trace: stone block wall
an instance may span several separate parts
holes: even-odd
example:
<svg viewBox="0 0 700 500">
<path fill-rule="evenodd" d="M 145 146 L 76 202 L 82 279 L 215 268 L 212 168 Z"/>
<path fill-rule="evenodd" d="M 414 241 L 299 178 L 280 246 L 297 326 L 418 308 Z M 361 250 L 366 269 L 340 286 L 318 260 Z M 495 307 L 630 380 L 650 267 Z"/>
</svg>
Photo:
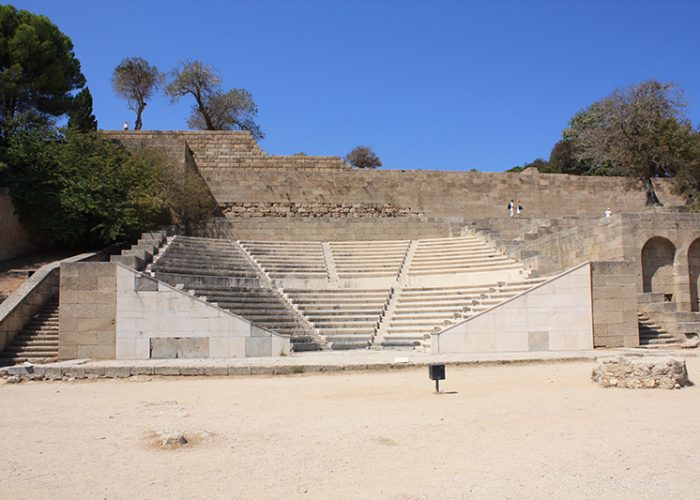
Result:
<svg viewBox="0 0 700 500">
<path fill-rule="evenodd" d="M 517 249 L 514 256 L 519 259 L 527 261 L 531 260 L 541 274 L 545 274 L 562 271 L 586 261 L 609 260 L 622 260 L 625 255 L 625 248 L 623 222 L 621 216 L 614 216 L 608 219 L 602 218 L 586 221 L 581 221 L 574 227 L 543 236 L 533 240 L 523 242 Z M 548 258 L 527 259 L 532 254 Z"/>
<path fill-rule="evenodd" d="M 30 254 L 42 248 L 41 242 L 31 235 L 29 233 L 20 222 L 15 210 L 8 188 L 0 188 L 0 262 Z"/>
<path fill-rule="evenodd" d="M 280 201 L 303 204 L 316 203 L 370 204 L 383 203 L 405 208 L 427 216 L 477 218 L 507 216 L 506 205 L 511 198 L 521 198 L 525 208 L 524 217 L 601 216 L 606 206 L 611 206 L 615 212 L 645 210 L 645 194 L 640 184 L 624 178 L 571 176 L 560 174 L 426 171 L 422 170 L 364 170 L 242 169 L 234 166 L 211 168 L 198 165 L 203 177 L 221 206 L 230 203 L 272 203 Z M 670 193 L 670 183 L 658 181 L 660 196 L 670 205 L 679 204 L 683 201 Z"/>
<path fill-rule="evenodd" d="M 60 275 L 59 340 L 59 359 L 114 359 L 116 342 L 116 268 L 114 264 L 103 262 L 93 263 L 65 263 L 61 265 Z"/>
<path fill-rule="evenodd" d="M 644 210 L 646 198 L 641 183 L 624 178 L 573 176 L 557 174 L 539 174 L 534 168 L 518 173 L 458 172 L 419 170 L 352 170 L 338 157 L 308 156 L 271 156 L 263 152 L 248 132 L 212 131 L 117 131 L 104 134 L 122 142 L 165 144 L 169 141 L 185 140 L 194 162 L 221 208 L 242 203 L 256 204 L 265 213 L 267 204 L 283 202 L 293 205 L 333 204 L 366 206 L 385 204 L 429 216 L 474 218 L 506 216 L 506 206 L 509 199 L 521 199 L 525 207 L 525 217 L 555 217 L 571 215 L 601 215 L 608 205 L 616 212 Z M 657 192 L 666 205 L 680 205 L 685 201 L 671 193 L 671 184 L 666 180 L 656 180 Z"/>
<path fill-rule="evenodd" d="M 322 169 L 350 169 L 343 160 L 336 156 L 270 156 L 261 149 L 250 133 L 241 131 L 104 131 L 104 135 L 125 144 L 152 145 L 156 147 L 164 147 L 171 151 L 176 152 L 171 143 L 186 142 L 187 148 L 200 169 L 214 169 L 232 167 L 242 169 L 267 169 L 278 170 L 294 169 L 316 171 Z"/>
<path fill-rule="evenodd" d="M 335 241 L 376 240 L 435 238 L 460 235 L 460 224 L 414 216 L 390 217 L 353 217 L 335 218 L 324 217 L 241 217 L 216 219 L 199 230 L 199 236 L 240 240 Z"/>
<path fill-rule="evenodd" d="M 619 347 L 639 347 L 639 340 L 637 309 L 637 292 L 640 270 L 633 262 L 591 262 L 591 278 L 592 300 L 594 347 L 614 348 Z"/>
</svg>

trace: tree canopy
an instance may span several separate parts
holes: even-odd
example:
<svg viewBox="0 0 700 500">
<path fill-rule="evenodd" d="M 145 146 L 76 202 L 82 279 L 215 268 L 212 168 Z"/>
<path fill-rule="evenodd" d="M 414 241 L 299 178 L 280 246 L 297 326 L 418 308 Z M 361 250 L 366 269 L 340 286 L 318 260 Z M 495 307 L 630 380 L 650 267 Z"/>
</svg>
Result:
<svg viewBox="0 0 700 500">
<path fill-rule="evenodd" d="M 244 89 L 235 89 L 225 92 L 221 89 L 221 79 L 217 72 L 210 66 L 200 61 L 181 62 L 171 74 L 172 79 L 166 87 L 165 91 L 174 102 L 187 95 L 191 95 L 195 100 L 188 123 L 191 128 L 207 130 L 249 130 L 256 139 L 262 139 L 264 135 L 259 126 L 255 121 L 258 111 L 251 93 Z"/>
<path fill-rule="evenodd" d="M 68 113 L 69 114 L 68 129 L 86 132 L 97 130 L 97 121 L 93 113 L 93 103 L 92 96 L 87 86 L 82 91 L 77 94 Z"/>
<path fill-rule="evenodd" d="M 684 112 L 686 104 L 682 93 L 676 84 L 650 80 L 625 88 L 616 90 L 607 97 L 593 104 L 573 117 L 564 135 L 573 142 L 575 149 L 574 155 L 578 160 L 591 162 L 615 174 L 636 178 L 643 181 L 647 190 L 647 204 L 660 204 L 653 187 L 652 179 L 656 177 L 672 177 L 694 160 L 692 155 L 693 129 Z"/>
<path fill-rule="evenodd" d="M 149 101 L 155 92 L 162 83 L 164 78 L 156 66 L 151 65 L 144 59 L 140 57 L 130 57 L 122 60 L 114 70 L 112 78 L 113 89 L 118 96 L 126 99 L 129 109 L 137 113 L 134 129 L 139 131 L 142 127 L 142 115 Z"/>
<path fill-rule="evenodd" d="M 12 6 L 2 5 L 0 11 L 0 139 L 4 143 L 13 131 L 27 123 L 45 123 L 53 117 L 62 115 L 70 110 L 73 100 L 72 92 L 83 87 L 85 83 L 85 79 L 81 72 L 80 63 L 74 55 L 72 41 L 44 16 L 36 15 L 24 10 L 18 10 Z"/>
<path fill-rule="evenodd" d="M 357 146 L 347 154 L 345 161 L 355 168 L 377 168 L 383 165 L 382 164 L 381 160 L 371 148 L 367 146 Z"/>
</svg>

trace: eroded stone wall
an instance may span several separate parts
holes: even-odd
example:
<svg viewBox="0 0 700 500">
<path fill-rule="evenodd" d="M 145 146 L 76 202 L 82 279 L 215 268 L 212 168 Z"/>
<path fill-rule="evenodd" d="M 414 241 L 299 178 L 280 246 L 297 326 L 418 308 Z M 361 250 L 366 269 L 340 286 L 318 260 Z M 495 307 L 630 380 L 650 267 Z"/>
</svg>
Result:
<svg viewBox="0 0 700 500">
<path fill-rule="evenodd" d="M 361 204 L 329 203 L 300 203 L 279 201 L 281 202 L 230 202 L 223 205 L 222 213 L 227 217 L 340 217 L 344 218 L 351 217 L 397 217 L 411 215 L 423 215 L 413 211 L 409 208 L 398 207 L 387 203 Z"/>
</svg>

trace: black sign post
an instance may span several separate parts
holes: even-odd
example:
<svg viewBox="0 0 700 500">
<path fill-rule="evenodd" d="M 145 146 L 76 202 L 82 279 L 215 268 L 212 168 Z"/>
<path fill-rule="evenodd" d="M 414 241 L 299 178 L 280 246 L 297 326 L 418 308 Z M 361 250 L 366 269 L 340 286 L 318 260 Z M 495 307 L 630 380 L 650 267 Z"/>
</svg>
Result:
<svg viewBox="0 0 700 500">
<path fill-rule="evenodd" d="M 428 366 L 429 370 L 429 378 L 435 381 L 435 389 L 436 393 L 440 393 L 439 386 L 439 381 L 445 379 L 445 364 L 431 364 Z"/>
</svg>

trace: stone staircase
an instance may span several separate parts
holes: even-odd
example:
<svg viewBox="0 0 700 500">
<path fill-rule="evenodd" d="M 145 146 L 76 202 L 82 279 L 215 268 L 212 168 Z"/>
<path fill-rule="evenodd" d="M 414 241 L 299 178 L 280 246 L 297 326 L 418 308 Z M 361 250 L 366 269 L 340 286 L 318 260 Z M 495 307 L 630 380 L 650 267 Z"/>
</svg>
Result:
<svg viewBox="0 0 700 500">
<path fill-rule="evenodd" d="M 638 313 L 639 337 L 639 343 L 640 347 L 654 348 L 663 347 L 678 347 L 682 342 L 675 336 L 665 331 L 662 327 L 657 324 L 645 313 Z"/>
<path fill-rule="evenodd" d="M 284 293 L 294 305 L 314 327 L 319 334 L 326 340 L 330 349 L 337 350 L 343 350 L 370 347 L 379 326 L 382 314 L 390 298 L 390 289 L 286 289 Z"/>
<path fill-rule="evenodd" d="M 255 270 L 251 268 L 243 253 L 232 241 L 228 240 L 182 236 L 175 236 L 169 243 L 162 254 L 152 265 L 150 269 L 156 278 L 170 284 L 182 284 L 187 288 L 198 285 L 243 286 L 255 286 L 259 284 Z"/>
<path fill-rule="evenodd" d="M 244 251 L 237 243 L 229 240 L 177 236 L 172 239 L 158 259 L 151 265 L 151 271 L 158 279 L 175 286 L 179 285 L 211 303 L 249 320 L 254 324 L 281 334 L 290 334 L 294 350 L 299 351 L 319 350 L 320 345 L 313 331 L 274 288 L 261 285 L 257 270 Z"/>
<path fill-rule="evenodd" d="M 255 261 L 271 279 L 284 278 L 311 279 L 328 279 L 328 272 L 325 261 L 323 248 L 321 242 L 259 241 L 241 241 L 240 245 Z"/>
<path fill-rule="evenodd" d="M 376 277 L 397 277 L 409 247 L 410 241 L 406 240 L 392 240 L 389 241 L 330 242 L 330 246 L 337 275 L 339 279 L 346 279 Z"/>
<path fill-rule="evenodd" d="M 663 293 L 647 293 L 638 293 L 638 307 L 639 341 L 641 347 L 657 348 L 662 347 L 696 347 L 700 342 L 700 313 L 696 312 L 679 311 L 677 303 L 668 301 Z"/>
<path fill-rule="evenodd" d="M 408 270 L 409 276 L 418 276 L 463 273 L 486 272 L 501 270 L 520 270 L 523 266 L 477 236 L 464 236 L 452 238 L 424 239 L 419 241 Z"/>
<path fill-rule="evenodd" d="M 534 268 L 544 274 L 558 272 L 562 270 L 554 258 L 550 255 L 542 254 L 538 247 L 538 241 L 548 238 L 552 235 L 570 231 L 583 231 L 588 225 L 598 223 L 599 218 L 590 216 L 567 216 L 565 217 L 543 219 L 537 218 L 519 218 L 515 217 L 491 218 L 476 220 L 466 225 L 462 230 L 463 235 L 476 236 L 483 239 L 507 255 Z"/>
<path fill-rule="evenodd" d="M 196 296 L 245 318 L 257 325 L 281 334 L 290 335 L 295 352 L 320 350 L 320 346 L 316 339 L 309 332 L 305 323 L 293 314 L 289 307 L 277 294 L 275 290 L 269 288 L 237 287 L 229 287 L 198 285 L 191 288 Z"/>
<path fill-rule="evenodd" d="M 33 317 L 25 327 L 0 354 L 0 366 L 16 364 L 27 361 L 33 363 L 42 363 L 51 362 L 57 360 L 59 341 L 59 305 L 57 297 L 47 302 L 38 314 Z"/>
</svg>

